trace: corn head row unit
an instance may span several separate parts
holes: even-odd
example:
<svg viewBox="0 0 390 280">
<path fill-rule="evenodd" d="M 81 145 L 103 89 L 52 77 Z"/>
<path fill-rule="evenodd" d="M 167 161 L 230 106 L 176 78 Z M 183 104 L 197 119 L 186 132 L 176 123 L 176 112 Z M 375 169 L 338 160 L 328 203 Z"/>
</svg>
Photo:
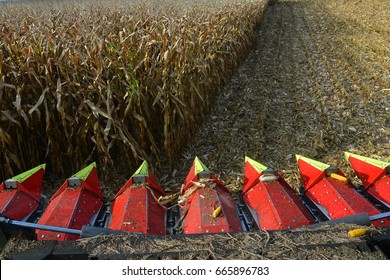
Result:
<svg viewBox="0 0 390 280">
<path fill-rule="evenodd" d="M 357 189 L 340 169 L 299 155 L 296 156 L 303 184 L 299 194 L 277 172 L 248 157 L 245 158 L 244 184 L 238 198 L 234 196 L 214 174 L 196 157 L 178 196 L 167 196 L 145 161 L 109 203 L 105 201 L 100 188 L 96 165 L 93 163 L 66 180 L 43 208 L 41 198 L 45 164 L 41 165 L 3 182 L 0 186 L 0 219 L 3 239 L 13 234 L 29 231 L 33 239 L 65 241 L 102 234 L 119 233 L 132 233 L 149 236 L 181 235 L 242 232 L 262 230 L 290 230 L 303 227 L 316 227 L 323 224 L 352 223 L 386 228 L 390 226 L 390 163 L 349 153 L 344 154 L 363 184 Z"/>
</svg>

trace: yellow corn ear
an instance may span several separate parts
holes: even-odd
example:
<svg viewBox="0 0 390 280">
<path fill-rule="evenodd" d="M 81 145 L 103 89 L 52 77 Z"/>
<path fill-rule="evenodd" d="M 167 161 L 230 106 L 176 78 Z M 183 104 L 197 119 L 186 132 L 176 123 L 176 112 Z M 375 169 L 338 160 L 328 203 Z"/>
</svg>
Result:
<svg viewBox="0 0 390 280">
<path fill-rule="evenodd" d="M 348 181 L 349 180 L 345 177 L 335 173 L 331 173 L 330 177 L 340 181 L 344 183 L 347 183 Z"/>
<path fill-rule="evenodd" d="M 359 228 L 359 229 L 350 230 L 348 233 L 348 235 L 352 237 L 356 237 L 361 236 L 367 234 L 367 230 L 363 228 Z"/>
<path fill-rule="evenodd" d="M 214 218 L 216 218 L 221 214 L 222 208 L 223 207 L 219 206 L 213 211 L 212 216 Z"/>
</svg>

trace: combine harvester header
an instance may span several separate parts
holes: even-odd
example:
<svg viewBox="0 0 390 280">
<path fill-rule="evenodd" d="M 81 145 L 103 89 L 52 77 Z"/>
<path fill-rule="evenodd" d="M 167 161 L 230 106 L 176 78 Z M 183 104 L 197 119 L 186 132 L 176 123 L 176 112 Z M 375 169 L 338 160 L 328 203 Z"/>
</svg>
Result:
<svg viewBox="0 0 390 280">
<path fill-rule="evenodd" d="M 158 203 L 158 198 L 166 195 L 149 168 L 147 163 L 145 160 L 137 171 L 131 177 L 114 197 L 111 208 L 111 215 L 108 227 L 110 229 L 136 233 L 159 235 L 166 235 L 166 209 Z"/>
<path fill-rule="evenodd" d="M 327 218 L 331 220 L 340 218 L 361 213 L 366 213 L 371 216 L 380 214 L 381 212 L 373 205 L 361 195 L 357 191 L 341 171 L 340 169 L 321 162 L 298 155 L 296 157 L 303 183 L 304 194 L 318 207 Z M 390 218 L 384 218 L 371 222 L 375 226 L 390 226 Z"/>
<path fill-rule="evenodd" d="M 25 221 L 36 211 L 41 200 L 41 193 L 44 173 L 46 165 L 43 164 L 24 172 L 7 180 L 0 184 L 0 214 L 13 219 Z"/>
<path fill-rule="evenodd" d="M 187 234 L 204 233 L 239 232 L 242 231 L 240 221 L 235 210 L 235 204 L 231 193 L 201 161 L 196 157 L 184 183 L 181 192 L 180 204 L 183 210 L 183 233 Z"/>
<path fill-rule="evenodd" d="M 371 195 L 389 207 L 390 207 L 390 163 L 366 157 L 357 155 L 351 153 L 345 152 L 345 156 L 351 165 L 357 175 L 361 180 L 366 191 Z"/>
<path fill-rule="evenodd" d="M 176 236 L 191 234 L 228 233 L 262 230 L 272 231 L 279 230 L 290 230 L 303 227 L 312 228 L 327 224 L 350 223 L 386 227 L 390 226 L 390 207 L 389 164 L 384 162 L 346 153 L 346 157 L 363 183 L 364 189 L 358 191 L 338 168 L 298 155 L 296 157 L 303 184 L 303 193 L 296 193 L 278 172 L 248 157 L 245 157 L 244 184 L 237 200 L 226 187 L 196 156 L 179 194 L 167 196 L 145 161 L 118 192 L 110 203 L 105 203 L 100 187 L 95 163 L 91 164 L 67 179 L 52 197 L 37 223 L 28 218 L 33 216 L 37 219 L 45 165 L 41 165 L 0 184 L 0 225 L 5 234 L 12 235 L 15 229 L 27 228 L 34 229 L 35 239 L 64 241 L 104 234 L 131 234 L 135 236 L 152 239 L 167 235 Z M 172 197 L 179 197 L 177 203 L 170 203 Z"/>
<path fill-rule="evenodd" d="M 101 192 L 95 163 L 92 163 L 65 181 L 64 183 L 52 197 L 48 205 L 39 220 L 38 224 L 80 230 L 85 225 L 94 225 L 97 217 L 103 206 L 103 196 Z M 40 229 L 36 229 L 37 240 L 74 240 L 80 237 L 75 234 L 64 234 Z"/>
<path fill-rule="evenodd" d="M 245 161 L 244 184 L 242 192 L 244 202 L 248 205 L 250 211 L 254 217 L 259 229 L 270 230 L 284 230 L 296 228 L 308 225 L 315 222 L 313 218 L 304 206 L 298 196 L 282 177 L 275 171 L 246 156 Z"/>
</svg>

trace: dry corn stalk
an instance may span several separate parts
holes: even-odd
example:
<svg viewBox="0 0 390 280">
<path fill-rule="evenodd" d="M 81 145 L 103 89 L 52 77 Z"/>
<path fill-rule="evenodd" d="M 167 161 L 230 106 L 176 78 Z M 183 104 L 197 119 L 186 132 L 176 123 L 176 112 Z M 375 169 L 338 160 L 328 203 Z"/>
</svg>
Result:
<svg viewBox="0 0 390 280">
<path fill-rule="evenodd" d="M 56 173 L 77 169 L 91 159 L 97 160 L 101 167 L 106 170 L 113 166 L 129 169 L 129 162 L 137 162 L 140 158 L 158 161 L 164 156 L 172 165 L 182 146 L 195 131 L 198 123 L 210 109 L 213 97 L 244 58 L 255 41 L 254 28 L 259 24 L 266 2 L 246 0 L 238 1 L 227 0 L 218 4 L 209 4 L 198 1 L 181 4 L 168 1 L 161 7 L 152 1 L 148 4 L 132 3 L 86 3 L 75 4 L 58 3 L 54 6 L 44 2 L 9 4 L 0 13 L 0 121 L 1 171 L 6 177 L 30 166 L 44 161 L 49 163 Z M 204 9 L 204 5 L 208 5 L 211 9 Z"/>
</svg>

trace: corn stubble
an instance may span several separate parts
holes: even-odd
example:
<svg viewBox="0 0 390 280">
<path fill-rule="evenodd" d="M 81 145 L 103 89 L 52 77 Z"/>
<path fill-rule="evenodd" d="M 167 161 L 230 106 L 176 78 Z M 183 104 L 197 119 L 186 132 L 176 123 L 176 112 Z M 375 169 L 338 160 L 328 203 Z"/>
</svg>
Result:
<svg viewBox="0 0 390 280">
<path fill-rule="evenodd" d="M 253 30 L 259 24 L 267 1 L 238 0 L 226 0 L 216 3 L 203 2 L 194 0 L 177 3 L 170 1 L 143 4 L 139 2 L 87 2 L 83 3 L 43 2 L 3 4 L 5 8 L 0 10 L 0 148 L 0 168 L 4 178 L 44 161 L 50 164 L 57 174 L 76 170 L 90 160 L 97 160 L 101 168 L 107 171 L 110 167 L 130 169 L 138 164 L 140 159 L 160 161 L 167 158 L 169 163 L 173 164 L 183 145 L 196 130 L 197 124 L 211 108 L 211 101 L 245 57 L 256 40 Z"/>
</svg>

